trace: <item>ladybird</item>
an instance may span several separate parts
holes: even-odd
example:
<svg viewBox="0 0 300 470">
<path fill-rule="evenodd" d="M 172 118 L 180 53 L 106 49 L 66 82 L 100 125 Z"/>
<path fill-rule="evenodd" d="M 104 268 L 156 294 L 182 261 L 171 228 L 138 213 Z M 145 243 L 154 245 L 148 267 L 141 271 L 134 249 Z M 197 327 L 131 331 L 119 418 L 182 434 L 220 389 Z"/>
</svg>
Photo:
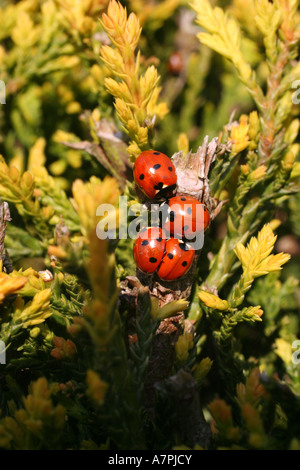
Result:
<svg viewBox="0 0 300 470">
<path fill-rule="evenodd" d="M 164 231 L 159 227 L 149 227 L 140 231 L 134 243 L 133 252 L 134 260 L 137 266 L 142 272 L 150 274 L 154 273 L 160 264 L 162 260 L 165 250 L 166 240 L 166 236 Z"/>
<path fill-rule="evenodd" d="M 169 58 L 167 65 L 168 72 L 175 75 L 179 75 L 182 71 L 184 67 L 184 61 L 182 55 L 179 51 L 174 51 Z"/>
<path fill-rule="evenodd" d="M 210 222 L 210 215 L 206 206 L 196 198 L 189 196 L 176 196 L 169 199 L 168 204 L 167 217 L 163 226 L 166 232 L 172 236 L 176 237 L 191 238 L 195 235 L 206 230 Z"/>
<path fill-rule="evenodd" d="M 181 240 L 175 238 L 171 238 L 166 241 L 165 252 L 161 263 L 158 269 L 157 273 L 159 277 L 163 280 L 168 281 L 172 281 L 177 279 L 181 277 L 188 272 L 193 262 L 194 256 L 195 251 L 189 247 L 190 246 Z"/>
<path fill-rule="evenodd" d="M 160 195 L 172 195 L 176 186 L 177 180 L 177 176 L 175 168 L 170 158 L 166 155 L 158 151 L 152 150 L 142 151 L 136 159 L 133 170 L 135 183 L 149 199 L 162 196 Z"/>
</svg>

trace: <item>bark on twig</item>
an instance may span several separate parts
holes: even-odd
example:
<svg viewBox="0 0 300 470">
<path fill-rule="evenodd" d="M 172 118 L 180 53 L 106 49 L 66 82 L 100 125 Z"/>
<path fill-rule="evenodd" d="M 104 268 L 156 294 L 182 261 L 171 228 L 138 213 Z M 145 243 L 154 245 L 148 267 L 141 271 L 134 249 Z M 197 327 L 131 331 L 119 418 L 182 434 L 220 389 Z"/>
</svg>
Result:
<svg viewBox="0 0 300 470">
<path fill-rule="evenodd" d="M 152 345 L 152 352 L 150 357 L 144 391 L 144 405 L 150 418 L 154 419 L 156 394 L 156 386 L 168 377 L 170 376 L 175 358 L 175 345 L 179 335 L 183 331 L 182 322 L 184 318 L 184 313 L 165 319 L 161 322 L 156 332 Z"/>
<path fill-rule="evenodd" d="M 177 373 L 169 378 L 166 382 L 166 387 L 169 398 L 173 401 L 177 416 L 179 438 L 181 442 L 183 442 L 192 447 L 199 445 L 205 448 L 209 447 L 209 445 L 211 438 L 211 430 L 209 425 L 205 420 L 202 410 L 198 390 L 198 386 L 192 375 L 188 372 L 182 369 L 180 369 Z"/>
<path fill-rule="evenodd" d="M 10 272 L 12 271 L 12 267 L 7 250 L 6 250 L 4 245 L 5 235 L 7 223 L 8 222 L 12 220 L 10 214 L 9 206 L 7 202 L 3 201 L 0 205 L 0 259 L 2 262 L 2 270 L 7 271 L 5 272 Z"/>
</svg>

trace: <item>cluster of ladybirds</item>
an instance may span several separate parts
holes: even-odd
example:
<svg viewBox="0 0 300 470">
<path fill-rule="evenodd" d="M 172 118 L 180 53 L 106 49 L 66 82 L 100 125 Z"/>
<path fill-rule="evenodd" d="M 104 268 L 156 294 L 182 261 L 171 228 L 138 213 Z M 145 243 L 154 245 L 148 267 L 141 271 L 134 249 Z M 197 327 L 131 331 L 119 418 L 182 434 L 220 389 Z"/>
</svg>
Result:
<svg viewBox="0 0 300 470">
<path fill-rule="evenodd" d="M 158 226 L 153 226 L 142 229 L 135 240 L 133 252 L 135 263 L 142 272 L 149 274 L 156 272 L 159 278 L 165 281 L 173 281 L 185 275 L 192 265 L 195 255 L 195 251 L 187 241 L 196 233 L 202 232 L 209 226 L 210 216 L 206 206 L 196 198 L 189 196 L 173 196 L 177 183 L 177 177 L 176 170 L 170 158 L 159 151 L 149 150 L 143 152 L 137 157 L 134 167 L 134 179 L 136 184 L 149 200 L 158 200 L 167 205 L 167 218 Z M 201 211 L 201 217 L 198 216 Z"/>
</svg>

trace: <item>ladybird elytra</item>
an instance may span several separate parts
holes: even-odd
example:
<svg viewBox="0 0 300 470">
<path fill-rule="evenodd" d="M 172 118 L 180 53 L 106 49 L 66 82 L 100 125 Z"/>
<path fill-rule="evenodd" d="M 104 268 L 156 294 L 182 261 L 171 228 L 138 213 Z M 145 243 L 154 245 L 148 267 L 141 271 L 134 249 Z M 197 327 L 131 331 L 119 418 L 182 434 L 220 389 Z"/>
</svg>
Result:
<svg viewBox="0 0 300 470">
<path fill-rule="evenodd" d="M 170 158 L 161 152 L 153 150 L 147 150 L 140 153 L 135 162 L 133 171 L 135 183 L 142 192 L 150 199 L 154 199 L 163 193 L 164 196 L 172 195 L 176 187 L 177 179 L 176 170 Z"/>
</svg>

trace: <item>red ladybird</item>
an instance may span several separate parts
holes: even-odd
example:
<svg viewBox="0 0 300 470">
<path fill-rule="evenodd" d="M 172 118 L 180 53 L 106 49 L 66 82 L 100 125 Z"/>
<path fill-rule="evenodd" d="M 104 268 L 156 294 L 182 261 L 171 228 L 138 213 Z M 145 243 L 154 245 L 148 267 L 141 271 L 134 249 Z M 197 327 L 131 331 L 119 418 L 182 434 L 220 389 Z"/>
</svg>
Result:
<svg viewBox="0 0 300 470">
<path fill-rule="evenodd" d="M 177 180 L 176 170 L 170 158 L 161 152 L 153 150 L 148 150 L 142 152 L 137 158 L 134 165 L 134 177 L 136 184 L 150 200 L 162 194 L 167 195 L 172 194 L 176 186 Z"/>
<path fill-rule="evenodd" d="M 180 51 L 175 51 L 175 52 L 171 54 L 167 63 L 167 68 L 170 73 L 175 75 L 179 75 L 182 71 L 184 67 L 184 61 L 182 55 Z"/>
<path fill-rule="evenodd" d="M 165 233 L 161 228 L 157 227 L 148 227 L 150 228 L 143 229 L 138 235 L 135 241 L 133 250 L 133 254 L 135 262 L 138 268 L 142 271 L 149 274 L 153 273 L 158 267 L 162 260 L 165 250 L 166 241 L 166 237 Z"/>
<path fill-rule="evenodd" d="M 210 216 L 206 205 L 195 198 L 190 196 L 175 196 L 170 199 L 168 203 L 168 212 L 166 221 L 163 228 L 172 236 L 190 238 L 206 230 L 210 222 Z"/>
<path fill-rule="evenodd" d="M 191 266 L 194 258 L 194 250 L 190 248 L 187 244 L 180 240 L 175 238 L 171 238 L 166 241 L 165 253 L 162 260 L 157 272 L 158 276 L 163 280 L 168 281 L 172 281 L 177 279 L 187 273 Z"/>
</svg>

